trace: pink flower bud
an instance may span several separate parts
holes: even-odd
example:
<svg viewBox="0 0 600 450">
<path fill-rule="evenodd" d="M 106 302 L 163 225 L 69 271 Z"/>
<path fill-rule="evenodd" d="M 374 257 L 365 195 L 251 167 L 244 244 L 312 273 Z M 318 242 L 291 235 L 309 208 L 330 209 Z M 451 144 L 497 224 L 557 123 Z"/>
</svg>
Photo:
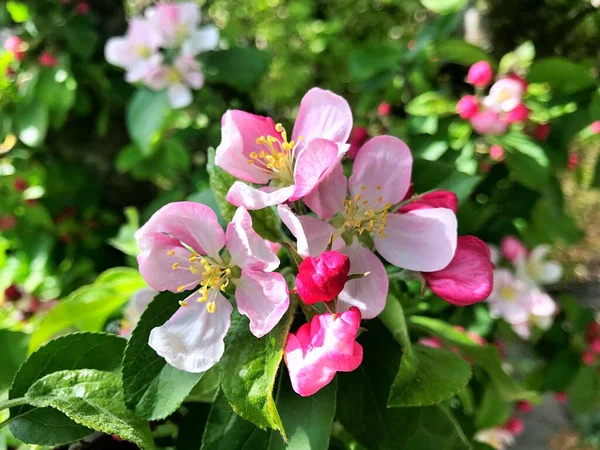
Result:
<svg viewBox="0 0 600 450">
<path fill-rule="evenodd" d="M 0 216 L 0 231 L 7 231 L 14 228 L 17 224 L 17 219 L 13 216 Z"/>
<path fill-rule="evenodd" d="M 6 51 L 12 53 L 15 58 L 20 61 L 25 58 L 24 41 L 19 37 L 14 35 L 9 37 L 8 37 L 4 43 L 4 47 Z"/>
<path fill-rule="evenodd" d="M 44 52 L 39 56 L 39 61 L 40 65 L 47 67 L 56 67 L 58 64 L 58 59 L 52 53 L 48 52 Z"/>
<path fill-rule="evenodd" d="M 512 418 L 508 420 L 504 426 L 505 429 L 514 435 L 517 436 L 521 435 L 524 431 L 525 428 L 523 420 L 519 418 Z"/>
<path fill-rule="evenodd" d="M 583 363 L 590 366 L 594 364 L 595 360 L 596 357 L 594 353 L 587 351 L 583 353 L 582 358 Z"/>
<path fill-rule="evenodd" d="M 350 137 L 349 141 L 350 147 L 348 154 L 349 158 L 353 160 L 357 155 L 359 150 L 367 140 L 369 136 L 368 130 L 366 128 L 358 126 L 353 128 Z"/>
<path fill-rule="evenodd" d="M 470 118 L 471 125 L 476 132 L 483 135 L 501 135 L 507 132 L 509 124 L 496 112 L 490 109 L 487 110 L 479 111 Z"/>
<path fill-rule="evenodd" d="M 555 399 L 558 403 L 563 404 L 567 402 L 568 400 L 568 393 L 566 392 L 556 392 L 554 395 Z"/>
<path fill-rule="evenodd" d="M 585 338 L 587 342 L 590 342 L 597 338 L 600 333 L 600 325 L 598 322 L 592 321 L 594 322 L 590 322 L 588 326 L 585 334 Z"/>
<path fill-rule="evenodd" d="M 13 302 L 18 300 L 22 298 L 22 294 L 18 287 L 16 285 L 12 285 L 5 289 L 4 294 L 4 299 L 7 301 Z"/>
<path fill-rule="evenodd" d="M 593 353 L 597 355 L 600 354 L 600 338 L 595 338 L 589 345 L 589 350 Z"/>
<path fill-rule="evenodd" d="M 422 338 L 417 342 L 421 345 L 432 348 L 441 348 L 442 346 L 442 340 L 436 337 L 424 337 L 426 338 Z"/>
<path fill-rule="evenodd" d="M 580 163 L 580 161 L 579 154 L 576 152 L 572 152 L 574 153 L 570 153 L 568 157 L 567 168 L 568 171 L 572 171 L 578 168 Z"/>
<path fill-rule="evenodd" d="M 78 15 L 86 15 L 90 12 L 90 8 L 88 3 L 84 1 L 80 1 L 76 6 L 75 10 Z"/>
<path fill-rule="evenodd" d="M 600 134 L 600 121 L 594 121 L 590 126 L 591 131 L 595 134 Z"/>
<path fill-rule="evenodd" d="M 479 61 L 471 66 L 468 72 L 467 77 L 467 82 L 472 85 L 478 87 L 484 87 L 492 81 L 493 77 L 493 73 L 492 69 L 490 65 L 487 61 Z"/>
<path fill-rule="evenodd" d="M 435 272 L 422 272 L 423 278 L 432 291 L 441 298 L 457 306 L 467 306 L 484 300 L 491 294 L 493 283 L 493 268 L 489 248 L 484 242 L 473 236 L 459 236 L 457 242 L 457 246 L 455 254 L 452 260 L 446 268 Z"/>
<path fill-rule="evenodd" d="M 363 355 L 363 348 L 356 340 L 361 318 L 361 314 L 357 307 L 352 307 L 347 311 L 340 314 L 323 314 L 315 316 L 310 322 L 303 325 L 294 333 L 289 333 L 284 350 L 284 359 L 290 376 L 292 387 L 296 393 L 304 397 L 312 395 L 330 383 L 337 372 L 349 372 L 358 368 L 362 361 Z"/>
<path fill-rule="evenodd" d="M 526 413 L 530 413 L 533 409 L 533 404 L 528 401 L 522 400 L 517 403 L 517 409 L 519 412 Z"/>
<path fill-rule="evenodd" d="M 502 240 L 501 245 L 501 250 L 504 257 L 505 258 L 510 261 L 514 261 L 518 258 L 526 255 L 527 251 L 526 247 L 522 244 L 520 240 L 513 236 L 507 236 Z"/>
<path fill-rule="evenodd" d="M 528 120 L 530 112 L 528 108 L 522 103 L 516 107 L 508 113 L 506 120 L 509 123 L 524 122 Z"/>
<path fill-rule="evenodd" d="M 298 274 L 296 278 L 296 287 L 301 298 L 308 305 L 323 301 L 331 301 L 342 291 L 347 280 L 350 267 L 350 259 L 345 255 L 335 251 L 325 251 L 318 258 L 308 257 L 298 266 Z"/>
<path fill-rule="evenodd" d="M 504 160 L 504 149 L 500 146 L 496 144 L 495 144 L 491 146 L 489 150 L 489 154 L 491 158 L 492 159 L 499 162 Z"/>
<path fill-rule="evenodd" d="M 11 67 L 7 67 L 5 71 L 5 73 L 7 78 L 11 78 L 16 74 L 15 70 Z"/>
<path fill-rule="evenodd" d="M 384 101 L 379 104 L 377 110 L 377 114 L 380 116 L 384 117 L 390 115 L 392 108 L 390 104 L 390 103 Z"/>
<path fill-rule="evenodd" d="M 545 141 L 548 137 L 550 133 L 551 129 L 549 124 L 539 124 L 535 129 L 534 136 L 536 140 L 541 141 Z"/>
<path fill-rule="evenodd" d="M 25 191 L 29 186 L 28 182 L 24 179 L 20 177 L 17 177 L 13 182 L 13 186 L 16 191 L 21 192 Z"/>
<path fill-rule="evenodd" d="M 458 207 L 458 200 L 456 194 L 450 191 L 439 190 L 418 196 L 415 200 L 400 207 L 398 211 L 400 213 L 405 213 L 419 209 L 442 208 L 450 209 L 456 214 Z"/>
<path fill-rule="evenodd" d="M 457 104 L 457 111 L 460 117 L 464 119 L 468 119 L 474 116 L 477 112 L 479 107 L 478 102 L 476 97 L 472 95 L 468 95 L 462 97 Z"/>
</svg>

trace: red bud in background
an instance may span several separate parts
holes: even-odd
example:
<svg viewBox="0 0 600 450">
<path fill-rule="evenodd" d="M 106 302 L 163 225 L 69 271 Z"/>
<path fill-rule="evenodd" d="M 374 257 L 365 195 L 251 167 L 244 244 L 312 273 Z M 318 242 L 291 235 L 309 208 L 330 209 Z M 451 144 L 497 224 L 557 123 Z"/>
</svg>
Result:
<svg viewBox="0 0 600 450">
<path fill-rule="evenodd" d="M 380 116 L 384 117 L 390 115 L 392 108 L 389 102 L 381 102 L 378 106 L 377 110 L 377 114 Z"/>
<path fill-rule="evenodd" d="M 15 301 L 19 300 L 22 296 L 22 294 L 18 287 L 16 285 L 12 285 L 5 289 L 4 294 L 4 299 L 7 301 Z"/>
<path fill-rule="evenodd" d="M 519 418 L 512 418 L 508 420 L 504 426 L 505 429 L 510 432 L 514 435 L 517 436 L 521 435 L 524 431 L 525 428 L 523 420 Z"/>
</svg>

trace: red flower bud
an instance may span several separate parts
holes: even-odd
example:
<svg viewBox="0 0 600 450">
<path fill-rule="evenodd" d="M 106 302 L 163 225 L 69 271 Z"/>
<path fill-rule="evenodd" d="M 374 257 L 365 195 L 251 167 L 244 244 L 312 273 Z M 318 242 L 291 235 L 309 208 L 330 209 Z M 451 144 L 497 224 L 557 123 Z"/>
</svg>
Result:
<svg viewBox="0 0 600 450">
<path fill-rule="evenodd" d="M 17 177 L 13 182 L 13 186 L 16 191 L 22 192 L 26 190 L 29 186 L 28 182 L 24 179 L 20 177 Z"/>
<path fill-rule="evenodd" d="M 52 68 L 57 66 L 58 64 L 58 60 L 56 56 L 49 52 L 45 52 L 40 55 L 38 60 L 39 60 L 40 65 L 47 67 L 51 67 Z"/>
<path fill-rule="evenodd" d="M 589 349 L 592 353 L 596 354 L 600 354 L 600 338 L 596 338 L 590 343 L 589 348 Z"/>
<path fill-rule="evenodd" d="M 349 140 L 350 148 L 348 152 L 349 159 L 354 159 L 363 145 L 369 138 L 369 133 L 367 129 L 363 127 L 358 126 L 353 128 Z"/>
<path fill-rule="evenodd" d="M 504 149 L 500 146 L 496 144 L 495 144 L 490 147 L 489 152 L 490 158 L 498 162 L 503 161 L 504 159 Z"/>
<path fill-rule="evenodd" d="M 378 115 L 383 117 L 387 116 L 391 113 L 392 109 L 391 105 L 387 102 L 384 101 L 379 104 L 377 109 L 377 113 Z"/>
<path fill-rule="evenodd" d="M 575 152 L 574 152 L 570 154 L 569 154 L 567 166 L 567 170 L 572 171 L 574 170 L 579 166 L 580 162 L 579 154 Z"/>
<path fill-rule="evenodd" d="M 479 108 L 477 98 L 472 95 L 468 95 L 462 97 L 457 103 L 457 111 L 460 117 L 464 119 L 469 119 L 474 116 L 477 112 Z"/>
<path fill-rule="evenodd" d="M 600 121 L 594 121 L 590 126 L 591 131 L 595 134 L 600 134 Z"/>
<path fill-rule="evenodd" d="M 549 124 L 539 124 L 535 129 L 534 136 L 536 140 L 541 141 L 545 141 L 548 137 L 550 133 L 551 129 Z"/>
<path fill-rule="evenodd" d="M 22 294 L 18 287 L 14 285 L 10 285 L 4 292 L 4 297 L 6 301 L 15 301 L 19 300 L 22 296 Z"/>
<path fill-rule="evenodd" d="M 582 355 L 582 360 L 584 364 L 590 366 L 594 364 L 595 360 L 596 357 L 594 353 L 587 351 Z"/>
<path fill-rule="evenodd" d="M 567 402 L 568 398 L 568 393 L 566 392 L 556 392 L 554 395 L 555 399 L 558 403 L 563 404 Z"/>
<path fill-rule="evenodd" d="M 524 423 L 522 419 L 518 418 L 512 418 L 508 420 L 504 426 L 505 429 L 511 433 L 516 436 L 518 436 L 522 434 L 524 430 Z"/>
<path fill-rule="evenodd" d="M 517 410 L 520 412 L 525 413 L 529 413 L 533 410 L 533 406 L 530 402 L 522 400 L 517 403 Z"/>
<path fill-rule="evenodd" d="M 13 216 L 0 216 L 0 231 L 6 231 L 12 229 L 17 225 L 17 221 L 15 217 Z"/>
<path fill-rule="evenodd" d="M 342 291 L 347 280 L 350 267 L 350 259 L 345 255 L 335 251 L 325 251 L 318 258 L 308 257 L 298 266 L 299 272 L 296 278 L 296 287 L 301 298 L 305 303 L 311 305 L 318 302 L 325 301 L 331 301 Z"/>
<path fill-rule="evenodd" d="M 90 8 L 88 3 L 84 1 L 80 1 L 76 6 L 75 10 L 78 15 L 87 15 L 89 12 Z"/>
<path fill-rule="evenodd" d="M 484 87 L 491 82 L 493 77 L 493 73 L 492 69 L 490 65 L 487 61 L 479 61 L 471 66 L 468 72 L 467 78 L 467 82 L 472 85 L 479 87 Z"/>
</svg>

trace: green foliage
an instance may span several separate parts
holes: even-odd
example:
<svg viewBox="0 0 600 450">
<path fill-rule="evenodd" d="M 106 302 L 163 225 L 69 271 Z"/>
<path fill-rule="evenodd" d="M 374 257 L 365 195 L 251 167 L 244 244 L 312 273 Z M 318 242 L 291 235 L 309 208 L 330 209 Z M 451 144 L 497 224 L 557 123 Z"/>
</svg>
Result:
<svg viewBox="0 0 600 450">
<path fill-rule="evenodd" d="M 148 345 L 149 336 L 152 329 L 165 323 L 180 307 L 178 301 L 184 299 L 187 294 L 175 294 L 168 292 L 163 292 L 156 296 L 145 311 L 133 332 L 126 348 L 123 363 L 123 386 L 125 394 L 125 401 L 128 407 L 135 411 L 138 416 L 151 420 L 163 419 L 175 411 L 205 373 L 190 373 L 179 370 L 171 366 Z"/>
<path fill-rule="evenodd" d="M 39 408 L 51 407 L 63 413 L 75 422 L 89 428 L 111 434 L 135 443 L 143 450 L 150 450 L 154 448 L 154 443 L 147 422 L 138 418 L 126 408 L 124 403 L 120 375 L 108 372 L 89 369 L 60 371 L 50 374 L 36 381 L 28 390 L 25 397 L 30 405 Z"/>
<path fill-rule="evenodd" d="M 455 114 L 456 110 L 456 104 L 451 98 L 440 93 L 434 92 L 426 92 L 411 100 L 406 106 L 406 112 L 415 116 L 429 116 L 434 115 L 442 117 Z"/>
<path fill-rule="evenodd" d="M 260 79 L 268 71 L 270 59 L 266 53 L 254 48 L 234 48 L 227 50 L 208 53 L 205 61 L 207 74 L 211 81 L 223 83 L 242 91 L 247 91 L 257 84 Z"/>
<path fill-rule="evenodd" d="M 139 90 L 131 100 L 127 112 L 127 128 L 132 140 L 139 148 L 143 156 L 150 155 L 156 142 L 160 139 L 160 132 L 169 108 L 167 95 L 165 91 L 158 92 L 146 89 Z"/>
<path fill-rule="evenodd" d="M 448 14 L 456 11 L 460 9 L 467 3 L 466 0 L 420 0 L 423 5 L 427 8 L 434 12 L 441 14 Z"/>
<path fill-rule="evenodd" d="M 235 213 L 236 208 L 234 206 L 227 202 L 226 197 L 230 188 L 237 179 L 223 170 L 215 164 L 215 150 L 209 150 L 208 157 L 207 169 L 209 176 L 210 186 L 214 194 L 220 209 L 221 215 L 225 221 L 229 222 Z"/>
<path fill-rule="evenodd" d="M 584 65 L 575 63 L 563 58 L 547 58 L 538 61 L 533 64 L 528 75 L 528 81 L 535 83 L 548 83 L 554 92 L 562 94 L 572 94 L 593 86 L 597 84 L 595 80 Z"/>
<path fill-rule="evenodd" d="M 25 361 L 27 357 L 28 335 L 22 332 L 6 330 L 0 330 L 0 346 L 3 350 L 2 363 L 2 367 L 0 371 L 0 390 L 8 389 L 11 385 L 14 377 L 18 370 L 20 365 Z"/>
<path fill-rule="evenodd" d="M 461 40 L 450 39 L 442 41 L 437 44 L 436 51 L 437 55 L 443 60 L 449 62 L 465 66 L 470 66 L 480 61 L 484 60 L 489 61 L 492 65 L 496 64 L 492 57 L 485 51 L 478 47 Z"/>
</svg>

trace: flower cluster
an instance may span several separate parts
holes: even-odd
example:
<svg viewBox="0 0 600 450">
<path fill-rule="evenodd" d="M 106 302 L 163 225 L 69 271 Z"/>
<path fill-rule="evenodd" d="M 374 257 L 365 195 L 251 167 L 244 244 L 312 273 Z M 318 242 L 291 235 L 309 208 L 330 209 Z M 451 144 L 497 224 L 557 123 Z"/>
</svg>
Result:
<svg viewBox="0 0 600 450">
<path fill-rule="evenodd" d="M 527 81 L 516 74 L 510 74 L 499 78 L 492 84 L 486 95 L 483 90 L 493 81 L 494 74 L 490 65 L 487 61 L 478 61 L 468 70 L 467 82 L 476 88 L 476 95 L 467 95 L 461 98 L 457 104 L 457 111 L 461 118 L 470 120 L 472 126 L 478 133 L 486 135 L 501 135 L 506 133 L 510 124 L 528 121 L 530 111 L 524 103 L 523 98 L 527 88 Z"/>
<path fill-rule="evenodd" d="M 541 289 L 543 285 L 554 283 L 560 280 L 562 276 L 562 268 L 560 264 L 554 261 L 548 261 L 548 255 L 551 249 L 548 245 L 541 245 L 530 251 L 515 237 L 509 236 L 501 242 L 501 250 L 493 248 L 495 262 L 499 262 L 502 256 L 507 262 L 508 267 L 500 267 L 494 270 L 494 285 L 493 290 L 487 301 L 493 318 L 503 318 L 522 339 L 529 339 L 531 335 L 531 327 L 535 326 L 543 330 L 547 329 L 552 325 L 554 316 L 557 312 L 557 306 L 553 299 Z"/>
<path fill-rule="evenodd" d="M 291 294 L 299 296 L 308 322 L 288 335 L 284 355 L 294 390 L 302 396 L 312 395 L 331 381 L 337 372 L 353 371 L 362 363 L 363 349 L 356 341 L 362 320 L 374 318 L 385 308 L 389 279 L 382 259 L 422 280 L 435 294 L 461 307 L 484 300 L 491 293 L 493 267 L 487 245 L 473 236 L 457 237 L 457 197 L 449 191 L 434 191 L 415 196 L 411 188 L 412 154 L 404 142 L 392 136 L 377 136 L 363 144 L 354 161 L 351 176 L 347 178 L 341 163 L 348 150 L 353 121 L 350 107 L 342 97 L 315 87 L 304 96 L 291 135 L 273 119 L 235 110 L 227 111 L 222 118 L 222 140 L 216 151 L 215 164 L 237 178 L 226 197 L 238 209 L 224 233 L 214 212 L 206 206 L 188 201 L 164 205 L 135 235 L 141 250 L 138 260 L 141 274 L 153 290 L 178 292 L 191 291 L 173 317 L 150 333 L 149 345 L 171 365 L 189 372 L 205 371 L 220 360 L 233 307 L 229 300 L 234 297 L 238 311 L 249 318 L 251 333 L 260 338 L 272 330 L 289 308 Z M 263 240 L 253 229 L 249 210 L 276 206 L 280 218 L 296 239 L 296 248 L 286 244 L 299 269 L 293 287 L 278 272 L 277 244 Z"/>
<path fill-rule="evenodd" d="M 110 63 L 126 70 L 125 80 L 131 83 L 141 82 L 151 89 L 156 90 L 166 89 L 170 103 L 173 108 L 181 108 L 193 103 L 192 90 L 200 89 L 204 83 L 204 77 L 200 64 L 194 57 L 200 53 L 215 49 L 218 44 L 219 36 L 218 29 L 214 26 L 199 27 L 201 17 L 199 7 L 193 3 L 183 3 L 179 4 L 160 4 L 146 9 L 145 16 L 133 18 L 130 22 L 125 36 L 112 38 L 107 41 L 105 48 L 105 58 Z"/>
</svg>

